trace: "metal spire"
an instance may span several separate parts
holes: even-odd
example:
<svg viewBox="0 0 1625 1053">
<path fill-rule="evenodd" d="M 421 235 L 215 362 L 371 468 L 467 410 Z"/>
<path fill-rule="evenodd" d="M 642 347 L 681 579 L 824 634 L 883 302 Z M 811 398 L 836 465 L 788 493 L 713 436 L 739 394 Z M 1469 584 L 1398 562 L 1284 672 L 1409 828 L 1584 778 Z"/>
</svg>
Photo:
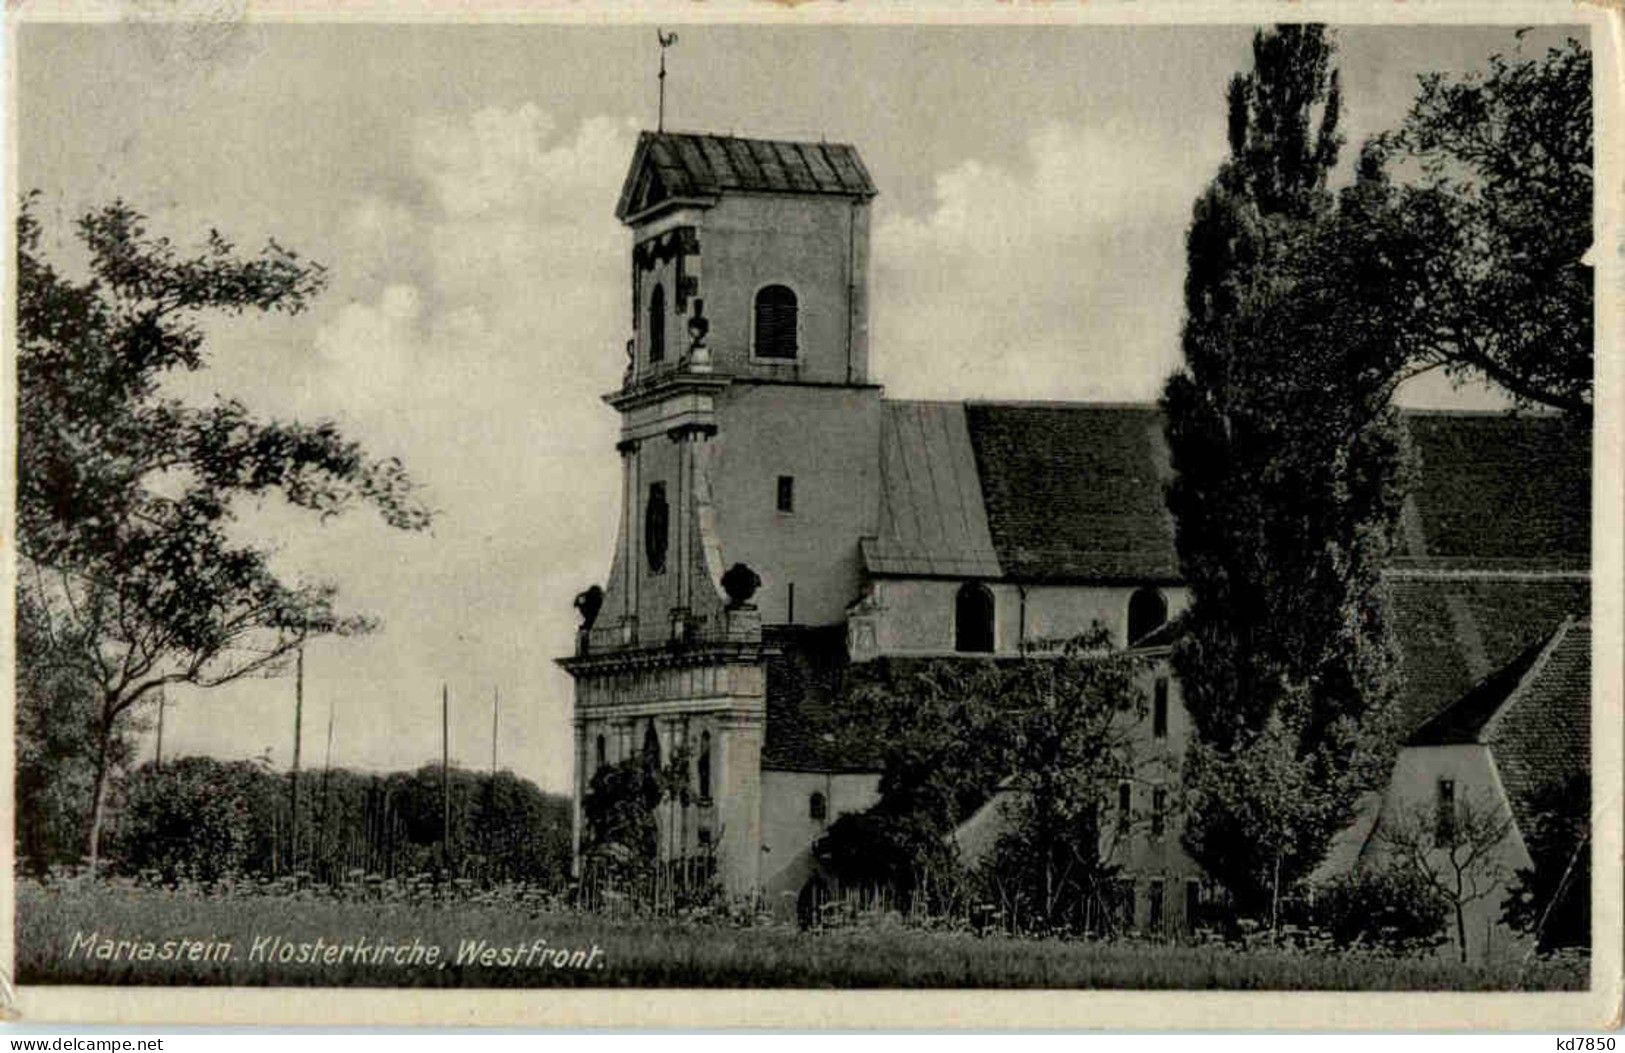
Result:
<svg viewBox="0 0 1625 1053">
<path fill-rule="evenodd" d="M 657 27 L 657 38 L 660 50 L 660 58 L 658 79 L 659 85 L 659 100 L 657 116 L 657 132 L 663 132 L 666 69 L 665 64 L 665 52 L 667 48 L 677 43 L 678 37 L 675 32 L 667 33 Z"/>
</svg>

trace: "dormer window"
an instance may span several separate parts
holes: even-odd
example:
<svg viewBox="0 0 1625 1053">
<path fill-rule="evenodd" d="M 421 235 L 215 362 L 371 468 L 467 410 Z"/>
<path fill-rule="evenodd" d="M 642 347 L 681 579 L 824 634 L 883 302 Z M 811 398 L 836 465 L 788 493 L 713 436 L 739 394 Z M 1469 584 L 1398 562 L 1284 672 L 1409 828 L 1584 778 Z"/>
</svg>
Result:
<svg viewBox="0 0 1625 1053">
<path fill-rule="evenodd" d="M 795 292 L 785 285 L 776 284 L 763 287 L 756 293 L 754 309 L 753 354 L 755 358 L 793 360 L 798 355 L 798 302 Z"/>
<path fill-rule="evenodd" d="M 661 362 L 665 356 L 666 300 L 663 286 L 657 282 L 651 292 L 649 306 L 648 343 L 648 353 L 650 362 Z"/>
</svg>

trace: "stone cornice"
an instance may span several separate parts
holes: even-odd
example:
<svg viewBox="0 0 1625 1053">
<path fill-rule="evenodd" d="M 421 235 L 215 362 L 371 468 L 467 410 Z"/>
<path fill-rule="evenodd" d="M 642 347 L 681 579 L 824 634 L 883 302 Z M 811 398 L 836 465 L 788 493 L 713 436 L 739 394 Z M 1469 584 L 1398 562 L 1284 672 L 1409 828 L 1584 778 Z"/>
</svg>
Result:
<svg viewBox="0 0 1625 1053">
<path fill-rule="evenodd" d="M 640 647 L 621 648 L 559 658 L 554 661 L 574 677 L 595 676 L 626 672 L 642 672 L 720 664 L 729 665 L 754 664 L 780 652 L 776 646 L 754 641 L 704 640 L 680 645 L 662 644 Z"/>
</svg>

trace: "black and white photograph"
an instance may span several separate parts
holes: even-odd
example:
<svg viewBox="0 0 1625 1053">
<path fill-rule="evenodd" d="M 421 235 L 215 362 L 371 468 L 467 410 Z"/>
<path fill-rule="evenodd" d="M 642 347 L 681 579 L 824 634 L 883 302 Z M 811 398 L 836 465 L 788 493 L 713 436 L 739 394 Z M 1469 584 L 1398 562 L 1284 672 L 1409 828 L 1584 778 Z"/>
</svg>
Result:
<svg viewBox="0 0 1625 1053">
<path fill-rule="evenodd" d="M 229 5 L 34 11 L 23 3 L 7 29 L 10 105 L 13 773 L 8 1003 L 73 1018 L 115 1020 L 114 992 L 153 1021 L 198 1019 L 212 992 L 282 989 L 285 1024 L 306 1005 L 355 1020 L 378 988 L 414 993 L 430 1021 L 518 988 L 499 1019 L 544 1024 L 611 991 L 664 990 L 665 1025 L 745 1026 L 748 992 L 828 992 L 819 1026 L 859 1026 L 879 1009 L 853 992 L 963 992 L 914 1026 L 1041 1026 L 997 1008 L 1004 992 L 1171 992 L 1147 1027 L 1200 1026 L 1189 992 L 1277 992 L 1233 1026 L 1266 1028 L 1297 994 L 1516 994 L 1511 1022 L 1616 1020 L 1620 991 L 1620 531 L 1617 164 L 1603 133 L 1618 101 L 1617 16 L 1566 5 L 1467 22 L 1376 21 L 1352 7 L 1237 6 L 1238 18 L 1085 20 L 996 3 L 933 19 L 853 6 L 575 8 L 529 19 L 429 9 L 408 20 Z M 1379 1014 L 1343 1026 L 1420 1026 L 1432 1002 Z"/>
</svg>

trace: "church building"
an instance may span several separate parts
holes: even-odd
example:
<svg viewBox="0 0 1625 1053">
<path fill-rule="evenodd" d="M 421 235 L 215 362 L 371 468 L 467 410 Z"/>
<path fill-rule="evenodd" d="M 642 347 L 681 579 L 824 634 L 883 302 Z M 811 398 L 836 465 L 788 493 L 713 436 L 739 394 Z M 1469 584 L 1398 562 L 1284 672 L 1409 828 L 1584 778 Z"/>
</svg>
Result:
<svg viewBox="0 0 1625 1053">
<path fill-rule="evenodd" d="M 877 658 L 1026 654 L 1104 624 L 1119 645 L 1165 657 L 1173 620 L 1187 604 L 1163 493 L 1171 469 L 1155 404 L 898 401 L 871 380 L 868 265 L 872 180 L 853 146 L 647 131 L 640 136 L 615 212 L 631 236 L 625 377 L 604 400 L 620 414 L 621 508 L 609 578 L 578 600 L 583 619 L 574 654 L 559 661 L 573 677 L 577 814 L 595 771 L 630 757 L 690 757 L 692 792 L 661 818 L 661 857 L 711 856 L 728 891 L 792 898 L 816 869 L 811 846 L 837 817 L 878 800 L 878 754 L 836 744 L 831 712 L 847 668 Z M 1405 649 L 1406 711 L 1416 726 L 1589 606 L 1589 446 L 1552 417 L 1417 412 L 1406 417 L 1423 472 L 1406 507 L 1402 554 L 1393 564 L 1394 616 Z M 1202 876 L 1179 848 L 1179 763 L 1190 732 L 1177 684 L 1158 660 L 1149 676 L 1139 771 L 1110 806 L 1143 819 L 1121 852 L 1138 926 L 1179 928 L 1203 894 Z M 994 818 L 985 810 L 959 831 L 963 853 L 989 845 Z"/>
</svg>

